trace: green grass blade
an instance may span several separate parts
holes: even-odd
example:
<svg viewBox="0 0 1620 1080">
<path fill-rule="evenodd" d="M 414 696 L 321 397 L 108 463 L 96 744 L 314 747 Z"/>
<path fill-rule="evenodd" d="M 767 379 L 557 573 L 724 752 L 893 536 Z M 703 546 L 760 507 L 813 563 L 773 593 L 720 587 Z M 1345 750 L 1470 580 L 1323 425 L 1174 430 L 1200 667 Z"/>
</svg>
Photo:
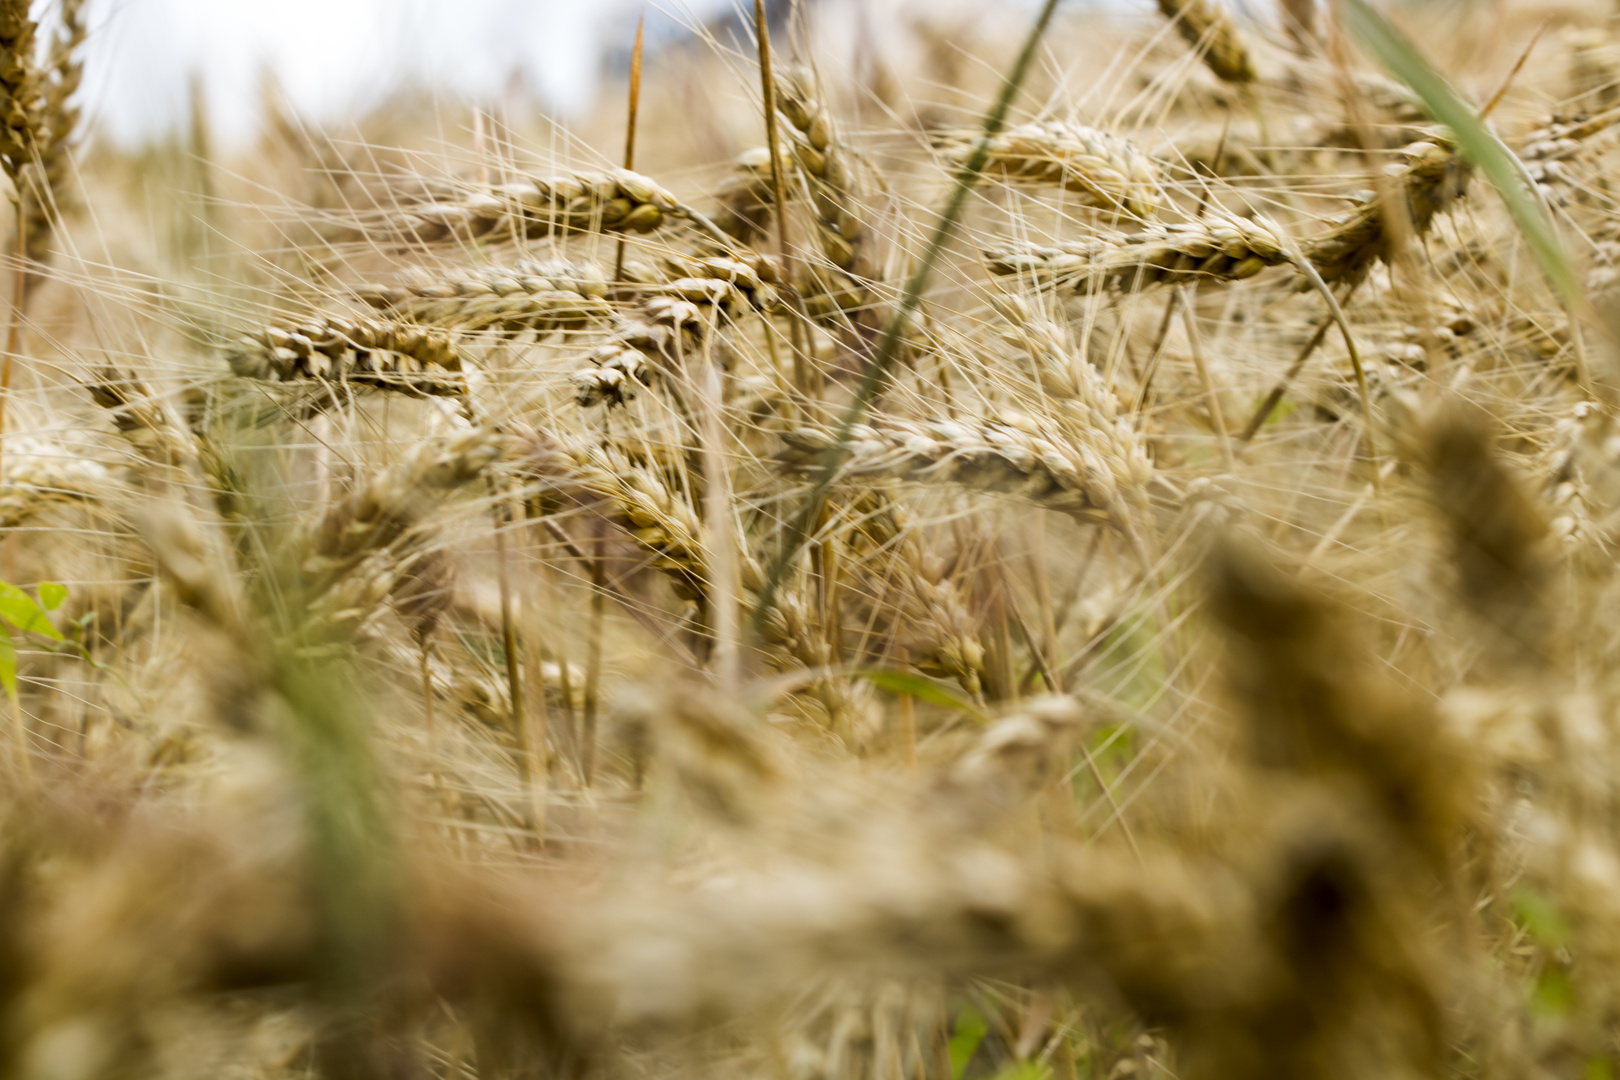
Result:
<svg viewBox="0 0 1620 1080">
<path fill-rule="evenodd" d="M 1451 129 L 1463 153 L 1474 162 L 1496 188 L 1554 289 L 1569 303 L 1582 303 L 1582 293 L 1553 223 L 1539 198 L 1534 194 L 1521 162 L 1399 30 L 1365 0 L 1341 0 L 1346 24 L 1352 37 L 1416 93 L 1432 117 Z"/>
<path fill-rule="evenodd" d="M 64 640 L 62 635 L 50 621 L 45 612 L 33 598 L 16 586 L 0 582 L 0 617 L 22 631 L 36 633 L 56 641 Z"/>
<path fill-rule="evenodd" d="M 17 680 L 18 660 L 16 649 L 11 635 L 3 623 L 0 623 L 0 687 L 15 706 L 18 700 Z"/>
<path fill-rule="evenodd" d="M 855 674 L 864 678 L 875 687 L 890 693 L 909 696 L 926 703 L 964 713 L 982 723 L 989 723 L 989 717 L 969 698 L 948 686 L 922 675 L 891 668 L 871 667 L 858 670 Z"/>
<path fill-rule="evenodd" d="M 951 1080 L 961 1080 L 968 1066 L 988 1032 L 988 1022 L 972 1005 L 965 1005 L 956 1018 L 953 1033 L 949 1040 L 947 1049 L 951 1067 Z"/>
<path fill-rule="evenodd" d="M 53 582 L 42 582 L 37 587 L 37 591 L 41 605 L 48 611 L 55 611 L 68 599 L 69 591 L 67 587 L 61 584 Z"/>
</svg>

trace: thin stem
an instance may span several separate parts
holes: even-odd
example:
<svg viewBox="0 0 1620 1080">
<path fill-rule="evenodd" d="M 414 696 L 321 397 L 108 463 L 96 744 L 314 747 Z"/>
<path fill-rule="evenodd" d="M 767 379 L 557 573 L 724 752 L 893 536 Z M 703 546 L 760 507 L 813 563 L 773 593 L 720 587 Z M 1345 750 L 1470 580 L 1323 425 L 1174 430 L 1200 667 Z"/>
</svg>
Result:
<svg viewBox="0 0 1620 1080">
<path fill-rule="evenodd" d="M 782 265 L 782 280 L 786 285 L 797 316 L 797 290 L 794 286 L 787 208 L 785 171 L 779 138 L 779 120 L 776 105 L 776 92 L 769 27 L 763 0 L 755 0 L 754 12 L 767 141 L 769 150 L 778 252 Z M 802 322 L 796 317 L 789 322 L 793 357 L 794 385 L 802 395 L 810 392 L 807 350 Z"/>
<path fill-rule="evenodd" d="M 529 633 L 525 635 L 525 669 L 528 677 L 527 684 L 532 707 L 529 711 L 532 727 L 525 739 L 529 760 L 531 812 L 531 822 L 537 842 L 543 846 L 546 834 L 547 809 L 550 781 L 550 721 L 544 669 L 545 651 L 537 626 L 531 622 L 527 627 Z M 541 593 L 543 586 L 538 575 L 532 573 L 527 576 L 527 611 L 536 612 L 543 608 Z M 532 535 L 526 528 L 521 534 L 527 541 Z"/>
<path fill-rule="evenodd" d="M 589 624 L 587 634 L 587 665 L 584 698 L 581 757 L 582 782 L 589 788 L 594 774 L 599 705 L 606 590 L 605 569 L 605 540 L 602 522 L 598 521 L 595 527 L 591 566 L 592 589 Z"/>
<path fill-rule="evenodd" d="M 433 691 L 430 666 L 430 640 L 425 635 L 419 643 L 419 670 L 424 709 L 424 722 L 427 740 L 427 750 L 429 761 L 429 774 L 432 785 L 436 791 L 440 786 L 439 765 L 439 753 Z"/>
<path fill-rule="evenodd" d="M 14 261 L 12 279 L 12 290 L 5 353 L 0 362 L 0 473 L 3 473 L 3 447 L 6 430 L 7 410 L 11 397 L 14 363 L 21 346 L 27 283 L 26 189 L 20 181 L 18 185 L 14 237 Z"/>
<path fill-rule="evenodd" d="M 878 343 L 852 401 L 841 420 L 809 492 L 789 522 L 782 547 L 767 575 L 753 617 L 754 633 L 760 632 L 774 605 L 777 592 L 809 538 L 809 529 L 850 453 L 850 437 L 885 384 L 903 338 L 942 253 L 954 233 L 989 158 L 991 142 L 1004 128 L 1008 113 L 1030 71 L 1036 53 L 1060 0 L 1046 0 L 994 105 L 984 121 L 982 133 L 967 161 L 958 172 L 949 198 L 924 253 Z"/>
<path fill-rule="evenodd" d="M 638 22 L 629 75 L 629 95 L 624 158 L 624 168 L 628 171 L 633 171 L 635 164 L 635 155 L 642 76 L 645 16 L 644 11 Z M 614 282 L 623 280 L 626 245 L 625 238 L 621 235 L 618 241 L 615 263 Z"/>
<path fill-rule="evenodd" d="M 1221 401 L 1209 372 L 1203 352 L 1190 297 L 1184 296 L 1180 306 L 1193 360 L 1209 401 L 1210 414 L 1215 428 L 1221 454 L 1227 468 L 1231 470 L 1236 464 L 1229 437 Z"/>
<path fill-rule="evenodd" d="M 909 769 L 915 769 L 917 762 L 916 727 L 915 723 L 914 700 L 910 694 L 900 694 L 899 699 L 899 722 L 904 764 Z M 909 651 L 904 644 L 899 644 L 896 649 L 895 664 L 900 671 L 909 673 L 910 669 Z M 897 627 L 897 631 L 901 636 L 906 632 L 903 620 Z"/>
<path fill-rule="evenodd" d="M 1329 309 L 1331 319 L 1339 328 L 1355 373 L 1365 424 L 1364 437 L 1368 458 L 1375 466 L 1374 479 L 1375 486 L 1379 485 L 1376 469 L 1377 461 L 1374 422 L 1369 390 L 1364 367 L 1352 333 L 1341 306 L 1314 266 L 1306 259 L 1300 259 L 1299 266 L 1315 289 L 1323 298 Z"/>
<path fill-rule="evenodd" d="M 1145 408 L 1151 385 L 1167 339 L 1171 323 L 1181 302 L 1181 294 L 1178 288 L 1172 291 L 1168 300 L 1157 331 L 1154 344 L 1142 374 L 1140 384 L 1134 397 L 1133 415 L 1139 417 Z"/>
<path fill-rule="evenodd" d="M 1251 418 L 1239 438 L 1239 442 L 1245 444 L 1251 441 L 1279 405 L 1287 390 L 1309 358 L 1320 345 L 1333 325 L 1331 317 L 1324 317 L 1282 377 L 1273 387 Z"/>
<path fill-rule="evenodd" d="M 741 677 L 737 605 L 740 592 L 737 551 L 734 539 L 732 492 L 726 458 L 725 431 L 722 414 L 724 402 L 724 377 L 712 350 L 713 327 L 704 339 L 703 362 L 704 385 L 698 395 L 703 417 L 704 512 L 708 538 L 710 568 L 708 590 L 715 644 L 716 671 L 722 692 L 732 696 L 740 689 Z"/>
<path fill-rule="evenodd" d="M 1336 310 L 1342 320 L 1342 307 L 1335 301 L 1328 316 L 1324 318 L 1283 376 L 1262 403 L 1239 438 L 1241 444 L 1249 443 L 1280 403 L 1288 388 L 1311 356 L 1320 345 L 1336 321 L 1332 312 Z M 1353 285 L 1345 294 L 1346 303 L 1355 290 Z M 1318 274 L 1315 281 L 1322 281 Z"/>
<path fill-rule="evenodd" d="M 513 614 L 505 529 L 510 520 L 505 499 L 496 481 L 491 477 L 490 487 L 495 503 L 494 509 L 496 553 L 503 648 L 511 710 L 511 718 L 518 747 L 518 768 L 521 781 L 526 790 L 531 782 L 527 726 L 520 660 L 518 655 L 516 630 Z"/>
</svg>

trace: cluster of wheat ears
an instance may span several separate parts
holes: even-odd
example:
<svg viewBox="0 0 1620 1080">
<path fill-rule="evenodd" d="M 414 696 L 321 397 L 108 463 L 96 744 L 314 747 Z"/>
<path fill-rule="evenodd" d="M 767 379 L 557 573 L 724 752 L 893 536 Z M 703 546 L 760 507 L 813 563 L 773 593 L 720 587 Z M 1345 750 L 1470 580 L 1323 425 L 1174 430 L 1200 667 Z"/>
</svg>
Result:
<svg viewBox="0 0 1620 1080">
<path fill-rule="evenodd" d="M 566 130 L 520 97 L 474 109 L 408 90 L 346 127 L 308 123 L 265 81 L 266 133 L 247 149 L 217 152 L 199 89 L 190 131 L 134 154 L 87 139 L 78 111 L 86 3 L 0 0 L 0 160 L 13 197 L 0 377 L 0 1077 L 515 1077 L 782 1080 L 1045 1080 L 1617 1076 L 1620 1059 L 1620 429 L 1620 202 L 1607 170 L 1620 160 L 1620 35 L 1598 1 L 1502 0 L 1376 12 L 1360 0 L 1291 0 L 1241 21 L 1218 0 L 1158 0 L 1161 18 L 1044 4 L 1027 33 L 970 5 L 911 13 L 859 0 L 765 6 L 634 62 L 598 117 Z"/>
</svg>

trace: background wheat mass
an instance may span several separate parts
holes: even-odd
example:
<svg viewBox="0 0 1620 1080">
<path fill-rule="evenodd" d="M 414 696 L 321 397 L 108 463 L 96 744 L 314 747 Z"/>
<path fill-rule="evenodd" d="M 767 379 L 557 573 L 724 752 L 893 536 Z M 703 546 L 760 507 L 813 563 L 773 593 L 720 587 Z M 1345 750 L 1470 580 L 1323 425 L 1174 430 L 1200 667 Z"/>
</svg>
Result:
<svg viewBox="0 0 1620 1080">
<path fill-rule="evenodd" d="M 254 73 L 259 131 L 217 122 L 221 90 L 196 78 L 174 131 L 144 140 L 86 108 L 115 71 L 140 66 L 98 0 L 0 1 L 0 1079 L 552 1077 L 564 1080 L 1612 1079 L 1620 1065 L 1620 47 L 1610 0 L 1159 2 L 1157 12 L 1052 2 L 995 6 L 803 0 L 613 25 L 607 76 L 570 106 L 524 78 L 450 85 L 402 60 L 350 111 L 308 107 L 296 76 Z M 346 48 L 389 61 L 387 21 Z"/>
</svg>

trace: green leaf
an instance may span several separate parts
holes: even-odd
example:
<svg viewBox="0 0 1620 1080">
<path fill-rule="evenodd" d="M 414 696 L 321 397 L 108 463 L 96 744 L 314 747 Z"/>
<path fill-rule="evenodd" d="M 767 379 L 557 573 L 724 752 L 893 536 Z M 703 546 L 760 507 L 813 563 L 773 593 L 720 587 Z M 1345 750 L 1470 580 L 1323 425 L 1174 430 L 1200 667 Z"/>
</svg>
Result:
<svg viewBox="0 0 1620 1080">
<path fill-rule="evenodd" d="M 1512 900 L 1516 915 L 1526 931 L 1535 942 L 1545 948 L 1556 949 L 1567 943 L 1571 936 L 1571 928 L 1563 915 L 1543 894 L 1525 887 L 1514 894 Z"/>
<path fill-rule="evenodd" d="M 5 628 L 4 624 L 0 624 L 0 684 L 14 705 L 18 701 L 17 684 L 17 655 L 10 632 Z"/>
<path fill-rule="evenodd" d="M 69 591 L 67 587 L 61 584 L 52 582 L 42 582 L 37 587 L 37 591 L 41 605 L 47 611 L 55 611 L 68 599 Z"/>
<path fill-rule="evenodd" d="M 988 1032 L 988 1025 L 984 1017 L 971 1005 L 965 1005 L 958 1014 L 948 1046 L 952 1080 L 961 1080 L 968 1065 Z"/>
<path fill-rule="evenodd" d="M 1532 992 L 1530 1004 L 1532 1012 L 1539 1017 L 1552 1018 L 1567 1016 L 1573 1009 L 1575 1002 L 1574 989 L 1568 974 L 1562 967 L 1548 966 L 1538 975 Z"/>
<path fill-rule="evenodd" d="M 1346 22 L 1352 36 L 1415 92 L 1433 118 L 1451 129 L 1463 153 L 1474 162 L 1495 186 L 1554 289 L 1570 304 L 1582 303 L 1582 293 L 1553 222 L 1533 190 L 1521 162 L 1419 52 L 1408 38 L 1365 0 L 1342 0 Z"/>
<path fill-rule="evenodd" d="M 873 667 L 859 669 L 855 674 L 866 679 L 879 689 L 896 694 L 907 695 L 930 704 L 966 713 L 983 723 L 988 721 L 986 714 L 971 700 L 947 685 L 919 674 L 890 668 Z"/>
<path fill-rule="evenodd" d="M 65 640 L 36 601 L 21 589 L 8 583 L 0 582 L 0 618 L 25 632 L 37 633 L 57 641 Z"/>
</svg>

